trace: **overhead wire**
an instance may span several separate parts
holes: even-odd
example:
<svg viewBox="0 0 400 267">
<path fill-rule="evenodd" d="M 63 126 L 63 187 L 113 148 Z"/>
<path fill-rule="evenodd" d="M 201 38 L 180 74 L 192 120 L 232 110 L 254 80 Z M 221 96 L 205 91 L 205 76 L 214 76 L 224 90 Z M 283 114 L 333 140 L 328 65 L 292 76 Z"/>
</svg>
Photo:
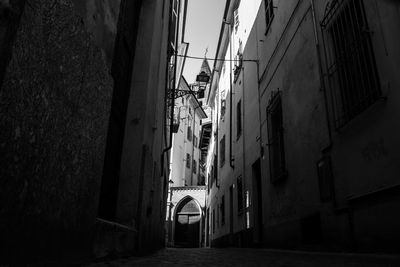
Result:
<svg viewBox="0 0 400 267">
<path fill-rule="evenodd" d="M 204 59 L 212 61 L 237 61 L 239 60 L 232 59 L 228 59 L 214 58 L 200 57 L 185 55 L 181 55 L 177 54 L 174 56 L 187 58 L 191 59 L 195 59 L 204 60 Z M 245 62 L 258 62 L 258 60 L 247 59 L 243 59 L 240 61 Z"/>
</svg>

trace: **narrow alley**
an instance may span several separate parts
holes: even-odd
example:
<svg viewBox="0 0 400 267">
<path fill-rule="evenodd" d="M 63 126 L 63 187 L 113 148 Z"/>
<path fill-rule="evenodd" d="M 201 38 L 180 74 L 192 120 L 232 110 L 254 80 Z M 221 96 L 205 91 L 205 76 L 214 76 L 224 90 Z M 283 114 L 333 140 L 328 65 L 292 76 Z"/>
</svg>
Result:
<svg viewBox="0 0 400 267">
<path fill-rule="evenodd" d="M 400 266 L 400 1 L 387 0 L 0 0 L 0 267 L 24 266 L 268 266 L 272 267 L 333 266 Z"/>
</svg>

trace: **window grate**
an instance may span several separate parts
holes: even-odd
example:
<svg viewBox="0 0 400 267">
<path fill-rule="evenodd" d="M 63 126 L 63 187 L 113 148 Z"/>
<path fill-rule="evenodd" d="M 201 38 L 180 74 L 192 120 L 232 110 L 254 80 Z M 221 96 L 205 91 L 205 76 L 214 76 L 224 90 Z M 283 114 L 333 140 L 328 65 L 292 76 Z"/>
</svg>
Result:
<svg viewBox="0 0 400 267">
<path fill-rule="evenodd" d="M 266 28 L 266 33 L 264 34 L 267 34 L 270 27 L 272 23 L 273 17 L 274 19 L 273 0 L 265 0 L 265 10 Z"/>
<path fill-rule="evenodd" d="M 327 66 L 327 74 L 330 85 L 330 102 L 334 119 L 334 125 L 337 130 L 376 101 L 381 96 L 380 85 L 371 39 L 364 8 L 363 0 L 333 0 L 327 4 L 324 18 L 321 22 Z"/>
</svg>

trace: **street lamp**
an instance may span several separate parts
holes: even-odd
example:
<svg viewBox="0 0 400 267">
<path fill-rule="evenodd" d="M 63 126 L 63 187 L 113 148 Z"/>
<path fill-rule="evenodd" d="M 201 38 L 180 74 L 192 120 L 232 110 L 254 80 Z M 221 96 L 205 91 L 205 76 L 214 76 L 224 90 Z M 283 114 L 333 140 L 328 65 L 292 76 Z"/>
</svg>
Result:
<svg viewBox="0 0 400 267">
<path fill-rule="evenodd" d="M 186 95 L 191 94 L 196 97 L 197 95 L 197 98 L 203 98 L 204 96 L 204 92 L 208 83 L 210 79 L 210 76 L 204 71 L 200 72 L 196 77 L 197 86 L 193 86 L 193 85 L 189 87 L 189 90 L 175 89 L 175 93 L 173 96 L 172 93 L 173 89 L 169 91 L 169 98 L 172 99 L 172 98 L 176 99 L 180 97 L 182 97 Z"/>
<path fill-rule="evenodd" d="M 204 98 L 204 93 L 207 85 L 210 79 L 210 77 L 205 71 L 201 71 L 201 73 L 196 76 L 196 80 L 198 83 L 198 89 L 196 93 L 197 93 L 198 98 Z"/>
</svg>

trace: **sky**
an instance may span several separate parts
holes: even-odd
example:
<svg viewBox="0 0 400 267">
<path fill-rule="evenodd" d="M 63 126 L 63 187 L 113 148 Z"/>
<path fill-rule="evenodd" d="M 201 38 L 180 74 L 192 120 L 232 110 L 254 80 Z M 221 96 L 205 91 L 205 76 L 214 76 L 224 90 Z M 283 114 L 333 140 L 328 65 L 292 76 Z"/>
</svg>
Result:
<svg viewBox="0 0 400 267">
<path fill-rule="evenodd" d="M 214 58 L 216 51 L 226 0 L 188 0 L 188 5 L 186 26 L 185 37 L 185 41 L 189 43 L 188 56 L 204 57 L 206 49 L 208 48 L 207 57 L 210 58 Z M 202 60 L 196 59 L 191 59 L 187 58 L 184 66 L 183 75 L 189 83 L 194 82 L 202 64 Z M 208 61 L 212 70 L 214 62 L 213 61 Z"/>
</svg>

